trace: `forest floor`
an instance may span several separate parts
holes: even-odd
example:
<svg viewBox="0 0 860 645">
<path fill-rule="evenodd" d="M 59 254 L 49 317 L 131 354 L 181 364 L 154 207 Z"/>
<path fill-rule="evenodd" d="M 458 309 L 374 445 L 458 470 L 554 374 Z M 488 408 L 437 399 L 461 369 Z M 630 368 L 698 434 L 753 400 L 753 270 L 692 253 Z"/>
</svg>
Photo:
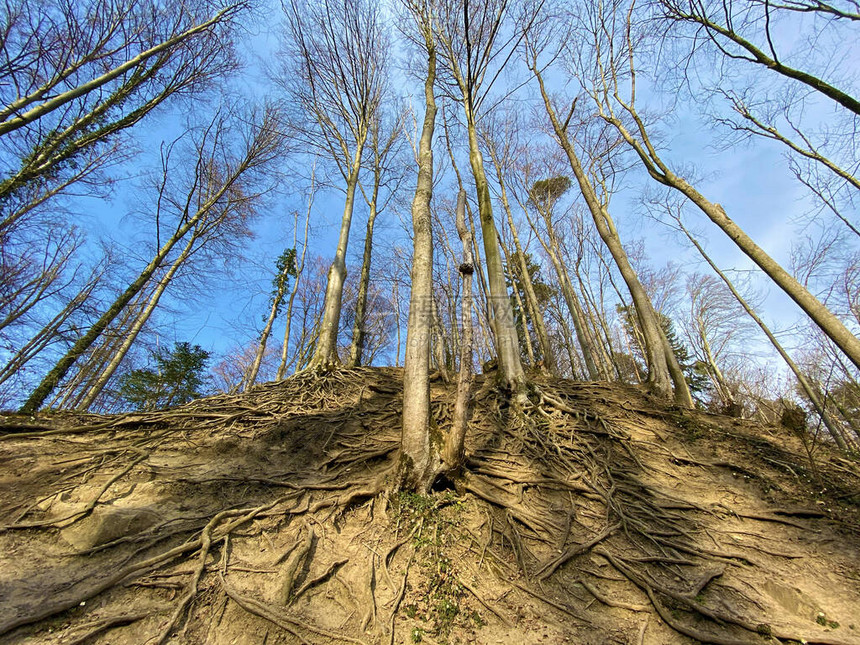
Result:
<svg viewBox="0 0 860 645">
<path fill-rule="evenodd" d="M 795 643 L 860 644 L 860 465 L 819 446 L 811 463 L 801 441 L 787 429 L 663 406 L 633 386 L 538 379 L 531 409 L 514 414 L 490 377 L 478 377 L 464 477 L 427 497 L 393 493 L 402 397 L 402 371 L 390 367 L 301 375 L 239 395 L 210 397 L 168 411 L 107 416 L 68 414 L 0 417 L 0 642 L 12 644 L 297 643 L 678 644 L 699 642 L 732 644 Z M 433 412 L 440 428 L 450 424 L 455 385 L 433 382 Z"/>
</svg>

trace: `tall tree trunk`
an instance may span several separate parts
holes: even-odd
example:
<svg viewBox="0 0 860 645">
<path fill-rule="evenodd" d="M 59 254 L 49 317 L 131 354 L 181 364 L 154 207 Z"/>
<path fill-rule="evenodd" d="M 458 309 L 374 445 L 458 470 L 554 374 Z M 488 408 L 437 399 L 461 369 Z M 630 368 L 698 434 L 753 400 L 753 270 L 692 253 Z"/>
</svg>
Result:
<svg viewBox="0 0 860 645">
<path fill-rule="evenodd" d="M 588 286 L 581 272 L 582 256 L 578 255 L 573 265 L 573 271 L 579 287 L 578 293 L 582 296 L 579 299 L 586 331 L 590 344 L 593 349 L 595 362 L 602 378 L 608 381 L 612 381 L 612 366 L 610 357 L 611 345 L 601 336 L 598 319 L 600 315 L 597 311 L 597 307 L 589 291 Z"/>
<path fill-rule="evenodd" d="M 523 338 L 529 363 L 531 366 L 535 366 L 536 362 L 534 350 L 528 327 L 529 316 L 521 295 L 515 280 L 517 273 L 505 243 L 500 241 L 500 246 L 504 256 L 511 285 L 511 289 L 521 317 L 522 324 Z"/>
<path fill-rule="evenodd" d="M 734 406 L 735 402 L 731 389 L 726 381 L 722 372 L 717 363 L 701 319 L 697 319 L 696 324 L 698 333 L 710 376 L 716 390 L 724 407 L 727 408 Z"/>
<path fill-rule="evenodd" d="M 433 243 L 431 225 L 431 202 L 433 187 L 433 160 L 432 143 L 437 109 L 434 94 L 434 85 L 436 73 L 436 52 L 428 25 L 425 32 L 428 58 L 428 67 L 425 88 L 426 108 L 419 145 L 417 186 L 412 204 L 413 242 L 413 262 L 411 274 L 412 279 L 404 370 L 400 477 L 403 488 L 425 493 L 429 491 L 437 472 L 439 458 L 431 438 L 431 428 L 429 371 L 432 304 Z"/>
<path fill-rule="evenodd" d="M 673 173 L 658 155 L 647 135 L 644 124 L 631 106 L 626 106 L 638 128 L 642 141 L 637 140 L 619 119 L 601 110 L 601 116 L 616 128 L 628 144 L 634 149 L 651 177 L 658 182 L 681 193 L 693 203 L 716 225 L 807 314 L 856 366 L 860 369 L 860 340 L 849 331 L 843 322 L 747 235 L 726 213 L 721 205 L 708 200 L 683 178 Z"/>
<path fill-rule="evenodd" d="M 400 367 L 400 362 L 402 339 L 401 311 L 397 280 L 395 279 L 393 283 L 392 291 L 392 295 L 395 306 L 396 343 L 395 367 Z"/>
<path fill-rule="evenodd" d="M 23 414 L 33 414 L 62 380 L 72 366 L 100 336 L 126 306 L 144 287 L 175 245 L 196 221 L 192 218 L 165 243 L 153 259 L 138 276 L 87 331 L 84 335 L 80 337 L 44 378 L 19 410 Z"/>
<path fill-rule="evenodd" d="M 473 114 L 469 113 L 467 108 L 467 125 L 469 145 L 469 159 L 475 181 L 488 279 L 500 373 L 506 384 L 521 402 L 525 397 L 526 380 L 520 359 L 519 345 L 512 308 L 507 292 L 497 230 L 493 216 L 492 202 L 479 145 Z"/>
<path fill-rule="evenodd" d="M 379 182 L 375 179 L 366 229 L 364 248 L 355 313 L 352 340 L 350 347 L 347 367 L 356 367 L 362 364 L 365 334 L 366 312 L 368 296 L 372 252 L 374 223 L 377 213 L 377 201 Z"/>
<path fill-rule="evenodd" d="M 77 405 L 77 409 L 82 411 L 89 408 L 104 388 L 129 351 L 144 326 L 156 308 L 162 295 L 170 283 L 183 262 L 188 258 L 197 239 L 195 234 L 189 240 L 185 247 L 159 282 L 151 295 L 147 304 L 138 315 L 130 328 L 125 332 L 125 336 L 107 365 L 95 381 L 88 389 L 85 396 Z"/>
<path fill-rule="evenodd" d="M 631 294 L 644 341 L 643 351 L 648 369 L 648 384 L 658 392 L 666 396 L 671 394 L 670 377 L 673 382 L 676 403 L 688 407 L 693 407 L 692 398 L 682 371 L 673 352 L 660 328 L 653 306 L 629 261 L 609 212 L 602 204 L 584 170 L 564 125 L 559 120 L 546 89 L 542 75 L 535 68 L 534 73 L 539 85 L 545 108 L 559 144 L 565 153 L 590 213 L 600 236 L 609 251 Z"/>
<path fill-rule="evenodd" d="M 287 280 L 290 271 L 293 267 L 288 262 L 280 273 L 278 284 L 266 323 L 260 337 L 254 359 L 245 378 L 244 389 L 248 389 L 255 384 L 265 353 L 266 348 L 271 331 L 281 306 L 286 292 Z"/>
<path fill-rule="evenodd" d="M 476 272 L 478 289 L 477 290 L 477 298 L 473 298 L 473 303 L 477 316 L 478 323 L 481 330 L 481 340 L 486 353 L 491 357 L 496 354 L 497 341 L 493 325 L 493 315 L 488 303 L 488 289 L 483 268 L 484 264 L 475 233 L 476 229 L 472 209 L 467 199 L 465 207 L 471 235 L 472 250 Z M 443 124 L 445 133 L 448 155 L 458 183 L 458 190 L 465 191 L 464 183 L 455 158 L 451 144 L 447 122 L 443 109 Z"/>
<path fill-rule="evenodd" d="M 346 278 L 346 256 L 351 223 L 354 207 L 355 193 L 358 183 L 364 140 L 358 144 L 351 169 L 347 181 L 347 189 L 343 215 L 335 257 L 328 273 L 323 315 L 319 339 L 313 356 L 308 367 L 318 369 L 326 369 L 338 364 L 337 347 L 338 332 L 342 306 L 343 288 Z"/>
<path fill-rule="evenodd" d="M 525 253 L 520 241 L 517 228 L 515 224 L 507 194 L 507 189 L 500 161 L 496 154 L 495 147 L 491 145 L 490 152 L 496 169 L 501 195 L 501 200 L 513 238 L 520 277 L 523 286 L 527 308 L 535 329 L 540 344 L 544 367 L 549 374 L 557 374 L 554 354 L 546 328 L 545 321 L 536 297 L 532 280 L 528 270 Z"/>
<path fill-rule="evenodd" d="M 706 261 L 723 281 L 743 308 L 762 330 L 796 377 L 801 387 L 825 425 L 834 441 L 840 449 L 848 451 L 850 447 L 843 432 L 833 421 L 828 413 L 817 391 L 800 368 L 793 360 L 764 322 L 735 288 L 733 284 L 729 279 L 717 266 L 699 243 L 683 225 L 680 219 L 676 219 L 678 225 Z"/>
<path fill-rule="evenodd" d="M 432 354 L 436 369 L 441 377 L 446 383 L 450 381 L 449 371 L 449 350 L 447 344 L 447 339 L 438 310 L 435 294 L 431 300 L 432 314 Z"/>
<path fill-rule="evenodd" d="M 596 365 L 594 351 L 585 328 L 582 309 L 577 296 L 574 290 L 568 273 L 559 256 L 558 243 L 549 216 L 541 213 L 546 225 L 549 241 L 545 240 L 539 233 L 536 225 L 528 215 L 528 211 L 524 208 L 530 225 L 535 234 L 551 261 L 558 277 L 563 297 L 568 308 L 574 327 L 574 331 L 581 350 L 589 380 L 599 380 L 600 376 Z"/>
<path fill-rule="evenodd" d="M 283 380 L 288 366 L 287 362 L 288 358 L 293 308 L 294 302 L 305 266 L 305 259 L 307 250 L 309 225 L 315 187 L 315 168 L 311 176 L 311 193 L 306 211 L 302 249 L 296 269 L 292 288 L 288 300 L 285 318 L 285 328 L 280 362 L 276 376 L 277 381 Z M 298 212 L 296 216 L 294 227 L 294 237 L 293 248 L 297 248 L 298 226 Z"/>
<path fill-rule="evenodd" d="M 73 375 L 54 391 L 54 397 L 48 403 L 47 407 L 54 409 L 76 409 L 86 394 L 89 386 L 107 365 L 123 341 L 124 331 L 130 327 L 144 309 L 151 295 L 144 288 L 135 298 L 117 317 L 94 344 L 88 349 L 84 357 L 78 361 Z"/>
<path fill-rule="evenodd" d="M 463 290 L 461 303 L 462 337 L 460 348 L 460 367 L 458 377 L 457 391 L 451 429 L 445 438 L 442 454 L 442 458 L 446 469 L 450 472 L 459 469 L 463 464 L 465 439 L 470 415 L 473 374 L 472 286 L 473 264 L 471 232 L 465 221 L 465 212 L 466 192 L 461 189 L 458 195 L 456 215 L 456 225 L 463 247 L 463 262 L 458 269 L 463 281 Z"/>
</svg>

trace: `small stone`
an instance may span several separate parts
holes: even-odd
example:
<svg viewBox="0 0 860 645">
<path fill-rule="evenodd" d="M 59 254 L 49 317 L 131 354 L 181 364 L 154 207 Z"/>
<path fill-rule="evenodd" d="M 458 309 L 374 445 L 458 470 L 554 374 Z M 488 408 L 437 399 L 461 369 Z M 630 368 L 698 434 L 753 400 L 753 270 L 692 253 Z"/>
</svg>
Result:
<svg viewBox="0 0 860 645">
<path fill-rule="evenodd" d="M 90 515 L 83 519 L 62 530 L 60 534 L 63 539 L 80 552 L 112 541 L 125 536 L 139 533 L 153 526 L 161 520 L 161 515 L 152 508 L 148 507 L 129 508 L 107 505 L 97 507 Z"/>
</svg>

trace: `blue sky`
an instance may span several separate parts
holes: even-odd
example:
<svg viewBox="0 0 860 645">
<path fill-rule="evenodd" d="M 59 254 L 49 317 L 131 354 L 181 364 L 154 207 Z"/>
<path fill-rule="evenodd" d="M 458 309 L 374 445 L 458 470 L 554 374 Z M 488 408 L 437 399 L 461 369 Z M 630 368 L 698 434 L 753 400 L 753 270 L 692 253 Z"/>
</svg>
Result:
<svg viewBox="0 0 860 645">
<path fill-rule="evenodd" d="M 660 126 L 666 141 L 665 157 L 680 167 L 693 164 L 701 178 L 694 184 L 710 200 L 721 203 L 729 215 L 777 260 L 787 267 L 792 249 L 802 231 L 802 222 L 813 206 L 808 192 L 791 174 L 781 144 L 759 139 L 725 148 L 726 130 L 716 126 L 705 113 L 705 106 L 715 112 L 725 107 L 692 102 L 681 96 L 670 120 Z M 191 301 L 179 293 L 171 293 L 163 300 L 168 309 L 159 316 L 158 329 L 163 342 L 192 341 L 217 354 L 254 341 L 266 311 L 275 257 L 292 242 L 292 211 L 305 209 L 303 192 L 286 182 L 269 198 L 263 215 L 254 226 L 257 235 L 244 263 L 231 262 L 233 271 L 224 273 Z M 84 213 L 91 240 L 109 237 L 134 252 L 147 232 L 123 217 L 138 205 L 137 176 L 157 167 L 159 145 L 181 133 L 184 120 L 196 111 L 204 117 L 212 105 L 203 103 L 191 110 L 188 105 L 173 105 L 134 130 L 134 139 L 142 152 L 119 172 L 125 177 L 108 200 L 81 199 L 74 205 Z M 650 263 L 657 268 L 667 262 L 681 263 L 687 270 L 706 271 L 695 252 L 676 235 L 643 216 L 639 189 L 649 182 L 639 167 L 629 172 L 626 190 L 614 198 L 611 206 L 624 242 L 643 239 Z M 240 49 L 247 67 L 228 83 L 230 92 L 260 101 L 277 96 L 264 71 L 267 61 L 277 53 L 281 11 L 274 1 L 250 23 Z M 343 192 L 334 189 L 322 191 L 315 201 L 309 254 L 331 259 L 343 208 Z M 751 262 L 702 214 L 689 210 L 687 219 L 722 268 L 744 271 L 752 268 Z M 777 328 L 788 328 L 800 318 L 794 304 L 760 277 L 752 284 L 766 296 L 764 314 Z M 391 209 L 380 217 L 376 246 L 381 249 L 395 242 L 405 243 L 398 214 Z M 358 198 L 350 242 L 350 257 L 356 270 L 363 241 L 366 209 Z M 818 101 L 804 115 L 805 123 L 828 122 L 833 109 Z M 856 58 L 841 58 L 841 76 L 853 74 L 860 56 L 857 42 L 841 40 L 845 50 L 859 54 Z M 395 86 L 402 95 L 421 94 L 414 80 L 397 68 Z M 806 43 L 787 28 L 782 34 L 787 47 L 805 52 Z M 307 157 L 285 157 L 284 171 L 307 170 Z M 440 126 L 437 130 L 437 163 L 444 163 L 445 156 Z M 668 98 L 655 90 L 645 98 L 659 105 Z M 420 121 L 424 105 L 413 105 Z M 534 91 L 527 87 L 522 95 L 533 99 Z M 856 218 L 856 208 L 845 213 Z M 277 325 L 274 338 L 283 332 Z M 780 79 L 767 79 L 777 85 Z M 413 186 L 404 187 L 408 195 Z"/>
</svg>

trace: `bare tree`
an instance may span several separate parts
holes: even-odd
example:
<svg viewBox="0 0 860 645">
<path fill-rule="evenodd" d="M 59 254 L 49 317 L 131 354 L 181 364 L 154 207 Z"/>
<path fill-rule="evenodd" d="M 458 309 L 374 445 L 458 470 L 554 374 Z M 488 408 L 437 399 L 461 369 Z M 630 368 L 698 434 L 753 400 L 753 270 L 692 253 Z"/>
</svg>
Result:
<svg viewBox="0 0 860 645">
<path fill-rule="evenodd" d="M 723 410 L 730 410 L 736 407 L 736 397 L 732 387 L 725 377 L 721 368 L 734 342 L 749 333 L 749 325 L 745 325 L 744 311 L 732 294 L 716 277 L 696 273 L 687 277 L 687 291 L 689 298 L 689 316 L 682 325 L 685 335 L 698 360 L 707 366 L 707 371 Z"/>
<path fill-rule="evenodd" d="M 287 303 L 285 318 L 285 329 L 282 344 L 281 357 L 275 379 L 279 381 L 284 378 L 286 373 L 291 333 L 294 302 L 299 289 L 299 285 L 304 273 L 308 243 L 309 224 L 316 191 L 315 172 L 315 167 L 311 174 L 310 188 L 305 216 L 305 220 L 303 228 L 303 240 L 301 246 L 301 252 L 297 254 L 297 260 L 295 266 L 293 284 Z M 296 210 L 293 227 L 293 249 L 298 249 L 299 213 Z"/>
<path fill-rule="evenodd" d="M 715 224 L 811 318 L 854 364 L 860 367 L 860 340 L 850 332 L 843 322 L 765 251 L 754 242 L 747 233 L 730 218 L 720 204 L 710 201 L 682 176 L 676 173 L 662 157 L 650 136 L 650 130 L 636 108 L 637 72 L 634 55 L 636 42 L 632 17 L 633 5 L 624 0 L 614 0 L 608 5 L 589 3 L 586 12 L 579 17 L 583 39 L 578 42 L 593 52 L 593 58 L 581 66 L 591 68 L 580 78 L 587 93 L 591 96 L 601 118 L 614 127 L 634 152 L 653 180 L 681 194 L 694 204 Z"/>
<path fill-rule="evenodd" d="M 607 162 L 603 158 L 607 153 L 611 154 L 614 142 L 599 135 L 598 142 L 605 150 L 585 150 L 592 156 L 591 173 L 598 181 L 593 180 L 582 163 L 576 145 L 583 146 L 582 139 L 571 125 L 572 119 L 576 116 L 577 100 L 572 101 L 564 110 L 561 117 L 548 92 L 538 58 L 542 47 L 531 38 L 527 43 L 528 64 L 537 81 L 555 139 L 564 152 L 600 236 L 609 251 L 625 282 L 633 300 L 644 342 L 644 351 L 648 372 L 648 382 L 659 392 L 667 396 L 671 391 L 669 379 L 673 381 L 676 400 L 679 404 L 692 407 L 692 399 L 683 372 L 657 320 L 653 306 L 630 263 L 609 210 L 610 191 L 606 189 L 608 182 L 601 166 Z M 600 185 L 603 189 L 599 194 L 596 185 Z"/>
<path fill-rule="evenodd" d="M 77 290 L 71 297 L 67 297 L 62 303 L 62 307 L 34 333 L 19 340 L 5 339 L 10 341 L 7 363 L 0 369 L 0 384 L 11 383 L 16 395 L 23 390 L 28 363 L 53 346 L 66 342 L 80 323 L 76 319 L 89 305 L 91 296 L 103 283 L 106 275 L 113 266 L 107 253 L 78 284 L 73 285 Z"/>
<path fill-rule="evenodd" d="M 478 123 L 492 89 L 534 19 L 533 7 L 521 7 L 512 0 L 466 0 L 462 2 L 444 2 L 440 18 L 439 42 L 445 61 L 446 70 L 456 91 L 454 96 L 462 105 L 469 145 L 469 160 L 475 182 L 493 317 L 500 373 L 519 401 L 525 397 L 525 377 L 520 360 L 519 344 L 511 304 L 508 297 L 498 235 L 493 213 L 492 200 L 480 146 Z"/>
<path fill-rule="evenodd" d="M 466 203 L 467 222 L 469 226 L 473 245 L 472 249 L 477 279 L 477 298 L 472 300 L 478 315 L 477 319 L 481 333 L 482 346 L 489 357 L 498 355 L 497 346 L 498 342 L 493 329 L 494 312 L 489 304 L 490 298 L 486 275 L 483 270 L 484 264 L 476 234 L 476 228 L 474 220 L 474 212 L 468 199 Z M 458 190 L 465 190 L 465 184 L 457 163 L 451 140 L 451 134 L 444 104 L 443 103 L 442 115 L 446 141 L 446 147 L 451 165 L 457 179 Z"/>
<path fill-rule="evenodd" d="M 571 183 L 568 177 L 560 175 L 537 178 L 529 160 L 521 162 L 520 188 L 515 194 L 531 228 L 553 265 L 563 297 L 573 324 L 578 345 L 581 350 L 588 380 L 600 380 L 607 377 L 606 366 L 602 361 L 592 330 L 586 319 L 580 299 L 574 287 L 567 267 L 563 261 L 561 239 L 556 230 L 556 221 L 559 216 L 556 207 L 563 195 L 570 189 Z M 544 230 L 540 230 L 537 218 L 542 222 Z"/>
<path fill-rule="evenodd" d="M 7 80 L 0 85 L 0 138 L 11 162 L 0 185 L 0 236 L 6 232 L 33 208 L 94 171 L 110 159 L 102 154 L 111 138 L 135 124 L 171 97 L 197 91 L 235 66 L 229 29 L 247 5 L 243 0 L 218 7 L 207 1 L 101 0 L 85 3 L 72 3 L 56 0 L 32 3 L 13 0 L 5 5 L 0 28 L 4 45 L 0 54 L 0 74 Z"/>
<path fill-rule="evenodd" d="M 499 189 L 499 197 L 503 206 L 514 245 L 516 265 L 510 268 L 516 272 L 523 286 L 528 314 L 533 322 L 540 346 L 544 369 L 551 374 L 556 374 L 554 354 L 527 263 L 527 257 L 519 236 L 508 197 L 507 181 L 505 175 L 509 170 L 515 150 L 512 144 L 516 137 L 505 127 L 504 134 L 507 143 L 501 149 L 496 139 L 484 128 L 482 138 L 493 162 Z M 527 341 L 530 336 L 524 326 L 524 333 Z"/>
<path fill-rule="evenodd" d="M 322 151 L 337 167 L 345 182 L 346 199 L 335 256 L 329 272 L 320 335 L 310 367 L 325 368 L 338 362 L 337 343 L 346 270 L 346 255 L 363 153 L 386 88 L 387 76 L 387 37 L 377 4 L 371 0 L 286 0 L 283 4 L 287 17 L 288 43 L 286 47 L 286 66 L 279 78 L 298 112 L 291 126 L 309 145 Z M 311 129 L 302 125 L 306 120 L 312 124 Z"/>
<path fill-rule="evenodd" d="M 439 454 L 431 442 L 430 429 L 431 423 L 429 374 L 432 303 L 433 242 L 431 224 L 431 202 L 433 191 L 433 154 L 432 145 L 437 109 L 434 89 L 437 67 L 437 50 L 432 26 L 436 18 L 433 0 L 406 0 L 406 9 L 420 37 L 419 46 L 428 59 L 424 87 L 425 110 L 418 150 L 418 178 L 412 205 L 413 245 L 409 315 L 404 370 L 400 478 L 405 488 L 425 493 L 429 491 L 439 468 Z"/>
<path fill-rule="evenodd" d="M 721 146 L 727 148 L 740 141 L 757 137 L 782 144 L 790 169 L 820 203 L 816 215 L 835 216 L 857 235 L 857 227 L 850 217 L 860 184 L 857 174 L 860 164 L 854 135 L 856 113 L 835 108 L 823 120 L 818 113 L 827 103 L 820 92 L 819 78 L 847 78 L 851 70 L 840 62 L 842 43 L 851 42 L 856 24 L 839 24 L 851 11 L 851 3 L 840 3 L 847 12 L 841 13 L 835 5 L 812 2 L 782 3 L 763 0 L 718 3 L 707 0 L 667 0 L 649 5 L 656 11 L 651 16 L 667 52 L 676 54 L 674 62 L 681 74 L 682 83 L 714 112 L 712 120 L 728 129 L 728 136 L 720 136 Z M 805 83 L 772 73 L 787 61 L 800 62 L 812 72 Z M 770 65 L 767 60 L 758 61 L 743 44 L 757 50 L 779 65 Z M 813 14 L 810 18 L 802 18 L 799 13 Z M 784 35 L 789 31 L 793 33 L 789 40 Z"/>
<path fill-rule="evenodd" d="M 821 418 L 834 440 L 841 449 L 846 450 L 850 448 L 843 431 L 834 422 L 826 410 L 825 405 L 817 390 L 780 342 L 750 304 L 744 299 L 724 272 L 719 269 L 701 245 L 683 224 L 680 215 L 676 212 L 672 216 L 677 225 L 699 252 L 708 264 L 721 279 L 740 305 L 759 327 L 788 366 L 797 379 L 803 391 Z"/>
<path fill-rule="evenodd" d="M 227 117 L 220 115 L 206 128 L 197 146 L 197 154 L 191 177 L 192 189 L 172 195 L 166 191 L 163 196 L 178 216 L 175 227 L 170 236 L 158 249 L 155 255 L 138 276 L 73 345 L 49 372 L 20 409 L 22 413 L 33 413 L 39 408 L 77 360 L 88 349 L 134 297 L 139 293 L 163 264 L 175 246 L 203 220 L 211 216 L 213 212 L 232 212 L 242 219 L 249 214 L 258 194 L 254 189 L 253 179 L 256 172 L 262 169 L 282 152 L 282 138 L 276 128 L 277 117 L 273 110 L 267 110 L 260 121 L 247 126 L 249 131 L 240 135 L 242 148 L 237 154 L 232 151 Z"/>
<path fill-rule="evenodd" d="M 711 42 L 727 57 L 737 60 L 742 60 L 803 84 L 809 88 L 824 95 L 855 114 L 860 115 L 860 101 L 817 75 L 786 64 L 777 51 L 771 24 L 774 20 L 773 14 L 792 4 L 782 5 L 765 1 L 709 0 L 660 0 L 665 18 L 671 21 L 691 24 L 696 28 L 694 47 L 699 39 Z M 836 9 L 833 5 L 822 3 L 817 10 L 838 17 L 852 17 L 856 12 L 847 11 L 841 14 L 826 9 Z M 745 34 L 751 31 L 760 36 L 765 42 L 755 43 L 751 37 Z M 797 3 L 793 10 L 799 10 L 804 6 L 810 11 L 813 3 Z"/>
<path fill-rule="evenodd" d="M 367 306 L 373 251 L 373 237 L 375 221 L 380 212 L 384 211 L 396 191 L 399 181 L 403 176 L 402 166 L 397 169 L 397 158 L 398 148 L 402 140 L 403 112 L 393 115 L 392 123 L 384 124 L 382 110 L 372 122 L 369 146 L 371 156 L 372 184 L 368 192 L 360 181 L 362 194 L 369 208 L 354 322 L 347 366 L 354 367 L 362 364 L 363 356 Z M 381 190 L 386 191 L 387 195 L 380 195 Z M 387 124 L 387 132 L 381 130 Z"/>
<path fill-rule="evenodd" d="M 125 358 L 141 331 L 155 311 L 162 296 L 183 264 L 191 254 L 197 241 L 197 235 L 193 233 L 189 238 L 185 246 L 161 278 L 156 281 L 155 288 L 148 296 L 146 303 L 131 317 L 131 325 L 123 330 L 123 336 L 116 347 L 112 348 L 100 373 L 94 378 L 86 389 L 86 394 L 76 403 L 76 407 L 81 410 L 87 410 L 103 390 L 122 362 Z"/>
<path fill-rule="evenodd" d="M 20 243 L 15 245 L 25 247 L 19 252 L 10 249 L 11 244 L 0 245 L 0 339 L 5 336 L 9 327 L 13 327 L 27 319 L 28 314 L 66 289 L 75 279 L 77 271 L 70 269 L 73 257 L 84 242 L 83 236 L 77 228 L 54 225 L 47 227 L 43 238 L 45 246 Z"/>
<path fill-rule="evenodd" d="M 289 284 L 290 277 L 296 278 L 296 248 L 291 248 L 285 250 L 278 258 L 276 262 L 276 271 L 273 281 L 273 291 L 270 298 L 270 310 L 261 333 L 256 353 L 243 384 L 244 389 L 248 389 L 255 384 L 266 350 L 268 342 L 275 320 L 282 310 Z"/>
</svg>

